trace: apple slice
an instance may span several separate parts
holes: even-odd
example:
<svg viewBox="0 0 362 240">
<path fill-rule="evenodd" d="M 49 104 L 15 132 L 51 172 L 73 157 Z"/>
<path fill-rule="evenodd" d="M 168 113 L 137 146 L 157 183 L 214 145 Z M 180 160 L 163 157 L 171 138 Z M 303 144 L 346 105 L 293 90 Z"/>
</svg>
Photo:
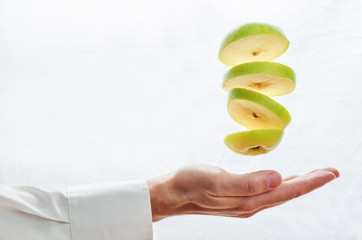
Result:
<svg viewBox="0 0 362 240">
<path fill-rule="evenodd" d="M 249 155 L 256 155 L 263 154 L 267 153 L 275 148 L 280 142 L 283 134 L 283 130 L 279 129 L 255 129 L 257 130 L 252 130 L 240 132 L 233 133 L 228 135 L 224 138 L 224 143 L 233 151 L 240 154 Z"/>
<path fill-rule="evenodd" d="M 293 70 L 289 67 L 285 65 L 273 62 L 250 62 L 235 66 L 228 71 L 224 76 L 223 87 L 224 90 L 228 91 L 234 88 L 243 88 L 253 90 L 268 96 L 278 96 L 290 93 L 295 89 L 295 74 Z"/>
<path fill-rule="evenodd" d="M 254 91 L 241 88 L 235 88 L 230 91 L 228 101 L 227 108 L 230 115 L 235 121 L 244 126 L 250 129 L 268 128 L 283 129 L 287 126 L 291 119 L 289 112 L 281 105 L 269 97 L 262 94 Z"/>
<path fill-rule="evenodd" d="M 275 26 L 259 23 L 249 23 L 251 24 L 246 24 L 230 32 L 224 39 L 221 45 L 219 53 L 219 60 L 223 63 L 229 66 L 234 66 L 245 62 L 262 61 L 270 61 L 276 58 L 285 52 L 289 46 L 289 42 L 283 32 Z"/>
</svg>

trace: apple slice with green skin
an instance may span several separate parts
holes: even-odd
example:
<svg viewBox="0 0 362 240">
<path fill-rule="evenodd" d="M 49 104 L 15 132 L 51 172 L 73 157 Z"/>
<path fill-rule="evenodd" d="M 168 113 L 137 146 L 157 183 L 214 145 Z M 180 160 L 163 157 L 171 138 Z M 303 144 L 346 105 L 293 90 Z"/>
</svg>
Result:
<svg viewBox="0 0 362 240">
<path fill-rule="evenodd" d="M 234 30 L 227 35 L 221 45 L 219 53 L 219 60 L 223 63 L 229 66 L 234 66 L 245 62 L 262 61 L 270 61 L 278 57 L 286 51 L 289 46 L 289 42 L 283 32 L 275 26 L 261 23 L 249 23 L 251 24 L 246 24 Z"/>
<path fill-rule="evenodd" d="M 295 89 L 295 74 L 293 70 L 289 67 L 285 65 L 273 62 L 250 62 L 235 66 L 228 71 L 224 76 L 223 85 L 224 90 L 228 91 L 234 88 L 243 88 L 253 90 L 268 96 L 278 96 L 290 93 Z"/>
<path fill-rule="evenodd" d="M 257 92 L 251 90 L 240 88 L 234 88 L 229 93 L 227 108 L 230 115 L 235 121 L 244 126 L 250 129 L 271 128 L 279 129 L 283 129 L 287 126 L 291 119 L 289 112 L 280 104 L 269 97 Z"/>
<path fill-rule="evenodd" d="M 280 142 L 282 138 L 283 134 L 283 130 L 279 129 L 255 129 L 257 130 L 252 130 L 240 132 L 233 133 L 228 135 L 224 138 L 224 143 L 233 151 L 240 154 L 249 155 L 256 155 L 263 154 L 267 153 L 275 148 Z"/>
</svg>

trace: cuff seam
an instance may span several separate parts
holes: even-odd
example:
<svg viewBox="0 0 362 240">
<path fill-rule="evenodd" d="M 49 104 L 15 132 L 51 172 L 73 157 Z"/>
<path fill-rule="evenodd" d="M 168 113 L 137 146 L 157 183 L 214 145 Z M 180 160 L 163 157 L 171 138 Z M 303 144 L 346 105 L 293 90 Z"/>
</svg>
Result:
<svg viewBox="0 0 362 240">
<path fill-rule="evenodd" d="M 77 233 L 77 226 L 74 226 L 78 221 L 75 220 L 76 215 L 74 213 L 73 215 L 74 206 L 79 207 L 79 203 L 78 196 L 74 191 L 76 190 L 72 189 L 69 189 L 68 187 L 67 191 L 68 201 L 68 208 L 70 223 L 71 240 L 82 240 L 82 237 L 78 234 Z"/>
<path fill-rule="evenodd" d="M 148 223 L 147 230 L 147 238 L 148 240 L 152 240 L 153 239 L 152 222 L 152 210 L 150 202 L 150 197 L 148 185 L 147 181 L 145 181 L 143 189 L 144 196 L 145 202 L 144 200 L 145 217 Z M 151 213 L 151 221 L 149 224 L 149 216 L 147 216 L 150 211 Z"/>
</svg>

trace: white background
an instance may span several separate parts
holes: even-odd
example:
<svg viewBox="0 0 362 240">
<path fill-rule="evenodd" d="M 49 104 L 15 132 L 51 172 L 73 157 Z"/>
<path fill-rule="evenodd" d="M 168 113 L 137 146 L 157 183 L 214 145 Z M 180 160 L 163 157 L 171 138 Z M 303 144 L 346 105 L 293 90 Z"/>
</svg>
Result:
<svg viewBox="0 0 362 240">
<path fill-rule="evenodd" d="M 259 214 L 249 219 L 234 219 L 204 216 L 186 216 L 170 218 L 154 224 L 155 240 L 304 239 L 362 239 L 362 168 L 362 76 L 362 2 L 357 0 L 249 1 L 199 1 L 193 0 L 175 1 L 67 0 L 59 1 L 37 0 L 0 0 L 0 182 L 11 185 L 33 185 L 51 190 L 69 186 L 154 177 L 189 163 L 207 163 L 214 164 L 236 173 L 265 169 L 276 169 L 284 175 L 301 174 L 317 168 L 330 166 L 340 169 L 341 178 L 310 194 Z M 297 73 L 297 88 L 292 94 L 275 98 L 289 110 L 293 118 L 278 148 L 265 156 L 245 157 L 232 152 L 221 142 L 226 134 L 246 130 L 230 118 L 226 110 L 226 94 L 221 88 L 221 77 L 228 68 L 218 61 L 217 56 L 221 40 L 228 31 L 246 22 L 263 22 L 275 24 L 284 30 L 291 43 L 288 51 L 274 61 L 291 66 Z"/>
</svg>

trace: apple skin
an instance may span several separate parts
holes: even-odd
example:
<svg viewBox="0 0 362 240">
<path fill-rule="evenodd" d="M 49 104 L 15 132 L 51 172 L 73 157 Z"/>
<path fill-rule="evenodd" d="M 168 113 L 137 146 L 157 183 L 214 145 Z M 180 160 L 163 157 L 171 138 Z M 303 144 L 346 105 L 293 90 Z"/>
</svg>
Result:
<svg viewBox="0 0 362 240">
<path fill-rule="evenodd" d="M 236 153 L 246 155 L 256 155 L 265 154 L 277 147 L 281 140 L 284 133 L 284 131 L 280 129 L 255 129 L 257 130 L 252 130 L 240 132 L 233 133 L 228 135 L 224 138 L 224 142 L 228 148 Z"/>
<path fill-rule="evenodd" d="M 256 61 L 270 61 L 278 57 L 284 53 L 288 49 L 289 45 L 289 41 L 283 32 L 276 26 L 268 24 L 262 23 L 248 23 L 237 28 L 228 33 L 222 42 L 220 48 L 218 57 L 221 62 L 229 66 L 234 66 L 240 64 L 244 62 L 250 62 L 249 60 L 245 61 L 241 61 L 237 63 L 232 61 L 231 62 L 226 59 L 224 55 L 224 50 L 233 43 L 241 39 L 246 38 L 251 36 L 262 35 L 266 35 L 278 37 L 283 43 L 277 51 L 271 56 L 266 59 Z M 253 49 L 248 46 L 249 51 Z M 271 50 L 274 46 L 270 46 Z"/>
<path fill-rule="evenodd" d="M 288 82 L 289 88 L 282 87 L 280 87 L 281 89 L 277 94 L 267 95 L 270 96 L 278 96 L 287 94 L 291 92 L 295 89 L 295 73 L 291 67 L 279 63 L 264 61 L 259 61 L 257 62 L 249 62 L 234 66 L 230 70 L 225 73 L 223 80 L 223 89 L 229 92 L 230 88 L 227 84 L 238 77 L 250 75 L 254 75 L 254 78 L 257 78 L 257 74 L 267 75 L 280 77 L 284 81 Z M 250 89 L 265 94 L 267 94 L 262 91 L 258 91 L 257 89 Z M 286 82 L 283 83 L 286 85 Z"/>
<path fill-rule="evenodd" d="M 291 116 L 287 110 L 280 104 L 269 97 L 257 92 L 251 90 L 240 88 L 235 88 L 230 91 L 228 97 L 228 102 L 227 107 L 229 114 L 235 121 L 244 126 L 251 129 L 264 128 L 273 128 L 284 129 L 288 125 L 291 120 Z M 244 118 L 247 116 L 241 116 L 238 118 L 235 117 L 230 107 L 233 100 L 245 100 L 262 107 L 268 111 L 275 115 L 275 117 L 279 119 L 281 123 L 279 126 L 271 126 L 269 123 L 268 127 L 254 127 L 246 126 L 242 118 Z"/>
</svg>

